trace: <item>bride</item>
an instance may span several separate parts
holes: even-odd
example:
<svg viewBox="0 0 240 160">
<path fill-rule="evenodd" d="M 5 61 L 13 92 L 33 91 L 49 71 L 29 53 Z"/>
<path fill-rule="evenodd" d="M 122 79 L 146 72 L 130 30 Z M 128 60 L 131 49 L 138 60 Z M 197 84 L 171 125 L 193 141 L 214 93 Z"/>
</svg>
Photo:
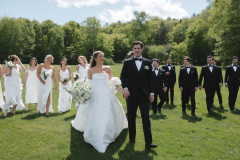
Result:
<svg viewBox="0 0 240 160">
<path fill-rule="evenodd" d="M 117 81 L 112 76 L 111 68 L 107 66 L 103 66 L 104 58 L 104 53 L 100 51 L 93 52 L 93 56 L 89 71 L 88 72 L 88 78 L 93 81 L 91 83 L 93 93 L 90 100 L 85 104 L 81 105 L 81 106 L 78 110 L 74 121 L 72 121 L 72 126 L 76 129 L 84 133 L 83 135 L 86 142 L 91 144 L 98 152 L 104 153 L 106 150 L 109 144 L 115 140 L 123 129 L 128 127 L 127 120 L 122 106 L 118 100 L 114 93 L 109 86 L 110 81 Z"/>
</svg>

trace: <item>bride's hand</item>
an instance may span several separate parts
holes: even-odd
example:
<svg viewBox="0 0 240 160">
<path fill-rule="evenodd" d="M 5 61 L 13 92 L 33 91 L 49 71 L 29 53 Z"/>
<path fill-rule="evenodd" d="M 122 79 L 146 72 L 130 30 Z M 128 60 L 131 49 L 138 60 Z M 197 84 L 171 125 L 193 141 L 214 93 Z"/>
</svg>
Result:
<svg viewBox="0 0 240 160">
<path fill-rule="evenodd" d="M 41 80 L 41 83 L 45 84 L 46 82 L 43 80 Z"/>
</svg>

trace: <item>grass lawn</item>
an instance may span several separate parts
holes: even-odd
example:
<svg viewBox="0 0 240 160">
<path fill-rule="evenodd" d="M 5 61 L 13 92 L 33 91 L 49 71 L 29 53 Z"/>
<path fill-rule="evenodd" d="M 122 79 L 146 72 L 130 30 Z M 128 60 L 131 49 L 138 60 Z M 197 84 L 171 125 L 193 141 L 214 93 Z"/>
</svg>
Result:
<svg viewBox="0 0 240 160">
<path fill-rule="evenodd" d="M 186 160 L 201 159 L 205 160 L 208 159 L 226 159 L 235 160 L 240 159 L 240 102 L 238 97 L 236 104 L 236 111 L 231 113 L 228 106 L 228 90 L 223 86 L 222 91 L 224 111 L 220 110 L 217 95 L 215 95 L 214 106 L 214 113 L 211 117 L 207 114 L 207 110 L 204 90 L 198 90 L 196 94 L 196 118 L 191 117 L 191 109 L 189 105 L 187 108 L 187 115 L 182 117 L 180 92 L 178 88 L 178 84 L 175 85 L 175 106 L 165 105 L 162 110 L 162 114 L 153 115 L 151 107 L 150 108 L 150 114 L 153 142 L 159 145 L 158 148 L 146 151 L 140 114 L 138 109 L 137 124 L 137 130 L 136 143 L 134 146 L 128 144 L 128 129 L 123 131 L 114 143 L 110 144 L 105 154 L 98 153 L 91 145 L 84 142 L 83 133 L 77 131 L 71 127 L 70 121 L 74 119 L 76 112 L 74 102 L 70 111 L 61 115 L 57 112 L 58 98 L 58 92 L 53 91 L 53 104 L 54 112 L 48 117 L 37 112 L 34 105 L 29 105 L 29 111 L 17 111 L 14 117 L 10 112 L 7 118 L 3 118 L 1 110 L 0 113 L 0 160 L 6 160 L 14 159 L 29 160 L 37 159 L 41 160 L 48 159 L 52 160 L 65 159 L 78 159 L 89 160 L 94 159 L 98 160 L 105 159 L 115 159 L 148 160 L 155 159 L 182 159 Z M 119 76 L 121 71 L 122 65 L 112 65 L 113 76 Z M 120 93 L 116 93 L 122 104 L 126 112 L 126 104 Z M 25 98 L 25 87 L 23 93 L 23 101 Z M 179 66 L 176 67 L 178 78 Z M 75 71 L 75 66 L 72 66 L 73 71 Z M 2 90 L 4 88 L 2 78 Z M 197 71 L 200 73 L 200 66 Z M 24 74 L 21 75 L 23 80 Z"/>
</svg>

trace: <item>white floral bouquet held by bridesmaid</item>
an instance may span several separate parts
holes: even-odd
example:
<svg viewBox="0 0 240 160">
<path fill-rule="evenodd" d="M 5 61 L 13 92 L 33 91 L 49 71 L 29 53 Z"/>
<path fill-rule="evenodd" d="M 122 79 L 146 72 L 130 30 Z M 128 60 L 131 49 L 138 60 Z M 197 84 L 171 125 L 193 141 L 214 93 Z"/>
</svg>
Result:
<svg viewBox="0 0 240 160">
<path fill-rule="evenodd" d="M 78 72 L 74 72 L 73 75 L 73 77 L 75 81 L 79 79 L 79 73 Z"/>
<path fill-rule="evenodd" d="M 6 60 L 5 62 L 5 66 L 9 68 L 10 68 L 10 77 L 11 75 L 11 71 L 14 66 L 14 63 L 13 65 L 12 61 L 7 62 Z"/>
<path fill-rule="evenodd" d="M 62 77 L 60 78 L 62 82 L 67 82 L 68 81 L 68 77 L 64 76 L 60 76 Z"/>
<path fill-rule="evenodd" d="M 69 90 L 65 89 L 72 95 L 72 99 L 81 104 L 84 104 L 88 102 L 91 97 L 92 93 L 91 87 L 90 83 L 87 83 L 85 78 L 85 80 L 78 80 L 74 82 L 72 86 L 71 86 Z"/>
<path fill-rule="evenodd" d="M 43 73 L 43 74 L 45 81 L 50 74 L 46 69 Z"/>
</svg>

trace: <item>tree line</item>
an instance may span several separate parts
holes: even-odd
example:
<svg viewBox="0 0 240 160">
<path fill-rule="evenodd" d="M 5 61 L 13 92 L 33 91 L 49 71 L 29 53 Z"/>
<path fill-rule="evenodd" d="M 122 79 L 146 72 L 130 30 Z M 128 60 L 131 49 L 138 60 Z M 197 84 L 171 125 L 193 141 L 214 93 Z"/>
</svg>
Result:
<svg viewBox="0 0 240 160">
<path fill-rule="evenodd" d="M 128 52 L 131 51 L 131 43 L 136 40 L 142 41 L 145 45 L 143 55 L 148 58 L 156 58 L 160 59 L 162 64 L 166 56 L 171 56 L 174 64 L 182 64 L 183 56 L 189 56 L 192 60 L 192 64 L 197 65 L 201 65 L 205 64 L 207 55 L 214 55 L 217 60 L 223 65 L 229 63 L 230 58 L 234 55 L 239 57 L 240 55 L 240 1 L 226 0 L 209 0 L 209 6 L 198 15 L 194 15 L 190 18 L 176 19 L 168 18 L 165 20 L 158 17 L 150 16 L 144 12 L 134 11 L 135 18 L 128 22 L 120 22 L 108 24 L 101 26 L 99 20 L 95 17 L 89 17 L 80 24 L 74 21 L 70 21 L 63 25 L 59 25 L 50 20 L 46 20 L 41 23 L 35 20 L 31 20 L 24 18 L 1 17 L 0 22 L 0 63 L 4 62 L 9 54 L 16 54 L 21 58 L 23 63 L 29 63 L 30 57 L 36 57 L 39 62 L 43 62 L 44 57 L 48 54 L 55 56 L 55 63 L 57 65 L 63 55 L 68 59 L 68 64 L 77 64 L 77 57 L 80 55 L 86 56 L 89 60 L 94 50 L 99 50 L 104 51 L 107 63 L 111 64 L 115 62 L 119 63 L 122 62 Z"/>
</svg>

